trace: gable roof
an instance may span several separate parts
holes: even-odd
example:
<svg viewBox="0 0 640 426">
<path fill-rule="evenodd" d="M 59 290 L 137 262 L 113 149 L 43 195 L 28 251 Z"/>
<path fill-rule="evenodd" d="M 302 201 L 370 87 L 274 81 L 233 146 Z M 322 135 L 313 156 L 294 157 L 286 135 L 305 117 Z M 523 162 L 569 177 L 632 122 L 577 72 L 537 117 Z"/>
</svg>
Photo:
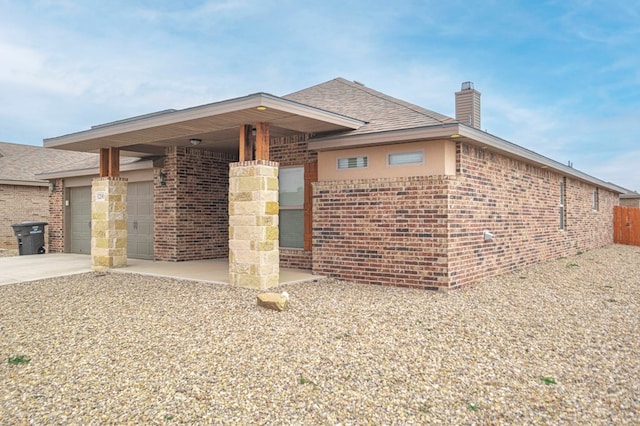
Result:
<svg viewBox="0 0 640 426">
<path fill-rule="evenodd" d="M 0 142 L 0 184 L 32 186 L 47 186 L 49 182 L 36 177 L 37 174 L 54 169 L 59 169 L 72 167 L 79 163 L 94 160 L 98 162 L 97 155 L 81 152 L 66 151 L 47 149 L 41 147 L 11 143 Z"/>
<path fill-rule="evenodd" d="M 355 82 L 351 82 L 343 78 L 338 78 L 283 96 L 283 98 L 365 121 L 365 124 L 357 129 L 345 132 L 350 135 L 354 135 L 454 123 L 455 119 L 387 95 Z"/>
</svg>

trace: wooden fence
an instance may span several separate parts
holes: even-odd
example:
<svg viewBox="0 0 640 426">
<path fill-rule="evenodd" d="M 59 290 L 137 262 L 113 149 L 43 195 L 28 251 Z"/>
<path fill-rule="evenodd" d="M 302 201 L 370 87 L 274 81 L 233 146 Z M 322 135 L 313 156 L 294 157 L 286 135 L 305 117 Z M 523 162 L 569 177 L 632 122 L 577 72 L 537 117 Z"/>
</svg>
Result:
<svg viewBox="0 0 640 426">
<path fill-rule="evenodd" d="M 620 244 L 640 246 L 640 208 L 631 207 L 614 206 L 614 242 Z"/>
</svg>

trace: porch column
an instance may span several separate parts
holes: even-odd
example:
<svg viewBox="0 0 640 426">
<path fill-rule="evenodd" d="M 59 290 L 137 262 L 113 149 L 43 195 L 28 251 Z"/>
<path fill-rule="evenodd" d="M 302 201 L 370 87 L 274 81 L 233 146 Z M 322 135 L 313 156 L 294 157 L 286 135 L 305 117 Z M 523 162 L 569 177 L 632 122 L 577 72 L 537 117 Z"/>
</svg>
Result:
<svg viewBox="0 0 640 426">
<path fill-rule="evenodd" d="M 279 235 L 278 222 L 279 218 L 278 189 L 278 163 L 266 160 L 243 161 L 230 164 L 229 201 L 229 278 L 230 284 L 262 290 L 279 285 Z"/>
<path fill-rule="evenodd" d="M 127 179 L 119 177 L 119 152 L 117 148 L 100 149 L 100 177 L 93 179 L 92 184 L 91 215 L 91 247 L 92 267 L 93 271 L 105 271 L 111 268 L 125 267 L 127 263 Z"/>
</svg>

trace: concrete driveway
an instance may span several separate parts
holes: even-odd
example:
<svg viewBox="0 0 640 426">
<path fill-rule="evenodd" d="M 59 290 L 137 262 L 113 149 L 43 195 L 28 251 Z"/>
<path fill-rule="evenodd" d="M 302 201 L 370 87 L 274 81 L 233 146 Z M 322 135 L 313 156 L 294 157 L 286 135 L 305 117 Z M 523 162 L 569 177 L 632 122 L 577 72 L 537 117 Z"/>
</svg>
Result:
<svg viewBox="0 0 640 426">
<path fill-rule="evenodd" d="M 9 284 L 75 274 L 91 271 L 91 258 L 89 255 L 73 254 L 63 254 L 55 253 L 53 254 L 27 255 L 22 256 L 4 257 L 0 258 L 0 285 Z"/>
</svg>

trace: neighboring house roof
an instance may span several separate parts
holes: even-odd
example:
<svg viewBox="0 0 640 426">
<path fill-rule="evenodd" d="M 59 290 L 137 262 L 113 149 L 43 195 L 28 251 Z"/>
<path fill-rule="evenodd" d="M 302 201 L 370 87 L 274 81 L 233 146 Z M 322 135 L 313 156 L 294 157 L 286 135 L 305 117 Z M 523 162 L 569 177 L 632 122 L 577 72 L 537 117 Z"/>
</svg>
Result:
<svg viewBox="0 0 640 426">
<path fill-rule="evenodd" d="M 96 154 L 92 154 L 81 152 L 63 151 L 28 145 L 24 145 L 12 143 L 0 142 L 0 184 L 31 186 L 47 186 L 48 182 L 36 176 L 39 173 L 52 169 L 68 168 L 80 162 L 86 161 L 90 159 L 97 158 Z"/>
<path fill-rule="evenodd" d="M 455 119 L 390 96 L 372 89 L 368 88 L 361 84 L 348 81 L 342 78 L 338 78 L 282 97 L 284 98 L 361 120 L 367 123 L 357 129 L 346 132 L 350 135 L 355 135 L 403 129 L 456 123 Z"/>
</svg>

